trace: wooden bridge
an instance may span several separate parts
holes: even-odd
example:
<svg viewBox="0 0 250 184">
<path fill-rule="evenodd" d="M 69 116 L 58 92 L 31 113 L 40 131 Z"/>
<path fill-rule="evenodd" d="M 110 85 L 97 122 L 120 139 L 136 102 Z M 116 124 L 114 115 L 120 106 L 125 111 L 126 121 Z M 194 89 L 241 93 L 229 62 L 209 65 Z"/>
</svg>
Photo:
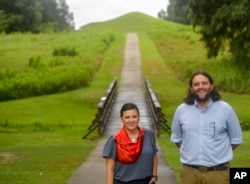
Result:
<svg viewBox="0 0 250 184">
<path fill-rule="evenodd" d="M 120 109 L 124 103 L 131 102 L 135 103 L 138 107 L 140 111 L 141 118 L 140 125 L 153 131 L 158 137 L 160 130 L 163 130 L 170 133 L 170 126 L 168 126 L 167 121 L 164 114 L 161 110 L 161 106 L 156 97 L 154 93 L 150 83 L 148 79 L 143 78 L 141 71 L 141 63 L 139 50 L 138 45 L 137 34 L 129 34 L 128 37 L 125 49 L 124 63 L 121 75 L 121 79 L 119 87 L 118 92 L 117 91 L 118 86 L 117 79 L 114 79 L 107 90 L 105 96 L 102 97 L 98 105 L 98 112 L 95 118 L 90 126 L 89 126 L 87 134 L 82 137 L 85 138 L 93 131 L 97 129 L 99 134 L 107 136 L 115 133 L 122 125 L 119 121 L 120 121 Z"/>
<path fill-rule="evenodd" d="M 104 97 L 100 101 L 98 105 L 98 112 L 92 124 L 89 128 L 89 132 L 82 138 L 86 138 L 93 130 L 97 129 L 103 136 L 95 148 L 87 159 L 77 170 L 69 180 L 69 184 L 86 184 L 90 183 L 97 184 L 105 184 L 105 159 L 102 158 L 102 151 L 107 138 L 115 133 L 122 125 L 120 121 L 120 109 L 124 103 L 131 102 L 135 103 L 139 107 L 141 119 L 139 125 L 154 131 L 157 136 L 160 129 L 169 131 L 169 127 L 166 123 L 164 115 L 161 111 L 160 105 L 155 96 L 148 80 L 143 78 L 141 70 L 141 62 L 138 44 L 138 38 L 136 33 L 127 33 L 127 39 L 125 48 L 124 63 L 122 70 L 120 83 L 118 88 L 116 79 L 111 83 Z M 161 149 L 157 143 L 159 151 L 158 154 L 159 159 L 158 174 L 158 184 L 177 184 L 172 170 L 166 165 Z"/>
</svg>

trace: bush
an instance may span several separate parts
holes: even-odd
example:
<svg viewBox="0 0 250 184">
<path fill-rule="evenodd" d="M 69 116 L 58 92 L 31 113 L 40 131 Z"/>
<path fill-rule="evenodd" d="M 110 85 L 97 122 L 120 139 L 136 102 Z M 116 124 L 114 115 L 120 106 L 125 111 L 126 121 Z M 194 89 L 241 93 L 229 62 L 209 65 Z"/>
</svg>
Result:
<svg viewBox="0 0 250 184">
<path fill-rule="evenodd" d="M 45 66 L 41 61 L 41 57 L 39 56 L 35 57 L 33 57 L 29 59 L 29 65 L 28 63 L 29 67 L 31 67 L 37 69 L 41 67 Z"/>
<path fill-rule="evenodd" d="M 76 47 L 71 48 L 63 47 L 55 49 L 54 48 L 53 55 L 54 56 L 68 56 L 72 57 L 77 56 L 78 53 L 77 52 L 75 48 Z"/>
</svg>

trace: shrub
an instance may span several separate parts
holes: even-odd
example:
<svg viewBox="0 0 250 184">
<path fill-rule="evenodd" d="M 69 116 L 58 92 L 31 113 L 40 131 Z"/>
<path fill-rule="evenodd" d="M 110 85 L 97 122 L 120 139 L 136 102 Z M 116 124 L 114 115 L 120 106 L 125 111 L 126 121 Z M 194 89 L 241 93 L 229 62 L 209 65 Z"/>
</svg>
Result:
<svg viewBox="0 0 250 184">
<path fill-rule="evenodd" d="M 77 56 L 78 53 L 77 52 L 75 48 L 75 47 L 70 48 L 66 47 L 62 47 L 60 48 L 54 49 L 53 54 L 53 56 L 68 56 L 72 57 Z"/>
<path fill-rule="evenodd" d="M 37 69 L 41 67 L 45 66 L 41 61 L 41 57 L 39 56 L 35 57 L 33 57 L 29 59 L 29 65 L 28 63 L 29 67 L 31 67 Z"/>
</svg>

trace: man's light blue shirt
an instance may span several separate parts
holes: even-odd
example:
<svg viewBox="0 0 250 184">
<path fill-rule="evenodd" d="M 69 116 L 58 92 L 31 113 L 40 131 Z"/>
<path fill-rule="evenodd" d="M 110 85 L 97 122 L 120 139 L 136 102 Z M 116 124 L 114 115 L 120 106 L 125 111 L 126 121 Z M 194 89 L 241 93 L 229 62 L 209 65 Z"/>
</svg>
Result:
<svg viewBox="0 0 250 184">
<path fill-rule="evenodd" d="M 178 106 L 175 113 L 172 124 L 172 130 L 171 141 L 177 143 L 182 142 L 180 150 L 180 158 L 181 162 L 185 164 L 196 165 L 201 165 L 209 167 L 214 166 L 231 161 L 233 158 L 233 151 L 231 145 L 234 144 L 242 144 L 242 133 L 239 121 L 236 114 L 231 106 L 227 103 L 221 100 L 213 103 L 212 100 L 204 110 L 200 109 L 197 104 L 189 105 L 184 103 Z"/>
</svg>

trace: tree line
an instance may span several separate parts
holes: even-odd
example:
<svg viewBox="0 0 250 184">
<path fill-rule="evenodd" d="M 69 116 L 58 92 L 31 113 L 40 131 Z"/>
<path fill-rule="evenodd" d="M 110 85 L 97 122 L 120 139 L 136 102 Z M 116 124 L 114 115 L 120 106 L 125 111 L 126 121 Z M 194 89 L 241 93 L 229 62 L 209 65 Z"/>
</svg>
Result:
<svg viewBox="0 0 250 184">
<path fill-rule="evenodd" d="M 193 25 L 194 29 L 201 34 L 201 39 L 205 44 L 208 51 L 208 58 L 217 57 L 221 52 L 228 51 L 231 57 L 230 56 L 231 61 L 246 69 L 250 68 L 250 0 L 170 0 L 166 10 L 162 10 L 158 13 L 158 17 L 167 20 L 183 24 Z"/>
<path fill-rule="evenodd" d="M 0 32 L 9 34 L 15 32 L 30 32 L 34 33 L 47 32 L 56 32 L 64 30 L 74 30 L 74 20 L 73 13 L 69 12 L 69 8 L 65 0 L 0 0 Z"/>
</svg>

